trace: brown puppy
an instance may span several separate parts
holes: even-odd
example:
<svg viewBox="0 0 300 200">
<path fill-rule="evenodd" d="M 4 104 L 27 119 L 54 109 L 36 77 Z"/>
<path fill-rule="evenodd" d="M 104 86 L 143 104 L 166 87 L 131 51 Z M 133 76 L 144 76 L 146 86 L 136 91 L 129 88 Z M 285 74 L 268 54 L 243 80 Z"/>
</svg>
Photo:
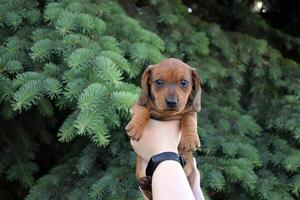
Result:
<svg viewBox="0 0 300 200">
<path fill-rule="evenodd" d="M 169 58 L 155 65 L 149 65 L 142 75 L 141 85 L 142 83 L 142 92 L 136 103 L 133 106 L 131 111 L 132 115 L 132 119 L 126 127 L 128 135 L 134 140 L 139 140 L 142 136 L 144 128 L 149 118 L 160 120 L 170 120 L 181 119 L 181 138 L 179 148 L 179 153 L 185 157 L 186 163 L 184 169 L 188 179 L 195 169 L 191 152 L 197 149 L 200 145 L 200 141 L 197 132 L 197 117 L 196 112 L 199 112 L 201 108 L 201 92 L 200 81 L 198 76 L 196 70 L 179 60 L 174 58 Z M 137 159 L 136 170 L 136 175 L 142 189 L 151 197 L 151 183 L 148 182 L 152 179 L 145 179 L 145 173 L 140 164 L 141 159 L 138 155 Z"/>
</svg>

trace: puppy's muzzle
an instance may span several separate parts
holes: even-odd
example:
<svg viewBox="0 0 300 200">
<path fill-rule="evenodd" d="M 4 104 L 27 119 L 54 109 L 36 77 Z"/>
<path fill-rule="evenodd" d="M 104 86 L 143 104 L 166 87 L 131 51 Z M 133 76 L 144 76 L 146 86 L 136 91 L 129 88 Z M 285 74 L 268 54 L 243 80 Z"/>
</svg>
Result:
<svg viewBox="0 0 300 200">
<path fill-rule="evenodd" d="M 168 108 L 173 109 L 177 107 L 177 103 L 178 101 L 176 97 L 169 97 L 165 99 L 165 101 L 167 105 Z"/>
</svg>

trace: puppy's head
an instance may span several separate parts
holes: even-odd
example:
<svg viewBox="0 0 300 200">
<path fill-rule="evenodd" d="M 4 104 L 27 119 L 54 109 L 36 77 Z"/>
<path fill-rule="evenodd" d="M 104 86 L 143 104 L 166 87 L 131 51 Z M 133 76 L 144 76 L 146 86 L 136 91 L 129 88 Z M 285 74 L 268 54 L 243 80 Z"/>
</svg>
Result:
<svg viewBox="0 0 300 200">
<path fill-rule="evenodd" d="M 155 65 L 151 65 L 147 67 L 143 74 L 141 83 L 142 85 L 142 93 L 138 100 L 138 105 L 146 105 L 148 101 L 151 101 L 158 111 L 172 113 L 177 113 L 183 111 L 187 105 L 192 105 L 195 112 L 199 112 L 201 108 L 201 92 L 200 81 L 198 76 L 196 70 L 179 60 L 173 58 L 169 58 Z"/>
</svg>

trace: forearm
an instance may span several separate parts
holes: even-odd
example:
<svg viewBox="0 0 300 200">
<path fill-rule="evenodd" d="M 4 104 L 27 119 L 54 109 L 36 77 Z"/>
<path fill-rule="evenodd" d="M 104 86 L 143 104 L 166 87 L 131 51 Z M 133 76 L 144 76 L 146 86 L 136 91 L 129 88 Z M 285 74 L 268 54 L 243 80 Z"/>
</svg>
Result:
<svg viewBox="0 0 300 200">
<path fill-rule="evenodd" d="M 198 170 L 195 171 L 196 174 L 194 175 L 195 176 L 190 178 L 194 178 L 193 183 L 191 187 L 194 194 L 195 199 L 198 200 L 205 200 L 204 196 L 200 187 L 200 175 Z"/>
<path fill-rule="evenodd" d="M 187 200 L 195 200 L 194 196 L 184 172 L 180 164 L 176 161 L 175 161 L 169 160 L 171 161 L 165 161 L 159 164 L 155 171 L 154 172 L 152 179 L 152 185 L 153 199 L 158 200 L 163 200 L 167 199 L 178 200 L 186 199 Z"/>
<path fill-rule="evenodd" d="M 194 195 L 195 199 L 204 200 L 205 200 L 204 196 L 201 189 L 199 188 L 197 192 L 195 189 Z"/>
</svg>

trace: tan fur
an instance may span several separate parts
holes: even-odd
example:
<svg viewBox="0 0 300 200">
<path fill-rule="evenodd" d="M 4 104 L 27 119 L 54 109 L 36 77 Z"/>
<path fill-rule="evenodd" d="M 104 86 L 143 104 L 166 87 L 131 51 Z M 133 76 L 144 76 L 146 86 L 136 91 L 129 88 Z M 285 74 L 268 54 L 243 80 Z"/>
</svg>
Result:
<svg viewBox="0 0 300 200">
<path fill-rule="evenodd" d="M 192 151 L 194 151 L 200 147 L 200 141 L 197 132 L 197 117 L 196 112 L 199 112 L 201 108 L 201 93 L 200 80 L 196 70 L 179 60 L 174 58 L 169 58 L 155 65 L 150 65 L 143 73 L 141 82 L 142 88 L 142 92 L 139 98 L 132 108 L 132 118 L 126 127 L 128 135 L 134 140 L 139 140 L 142 136 L 144 128 L 149 118 L 160 120 L 170 120 L 181 119 L 181 132 L 182 132 L 180 144 L 178 148 L 180 155 L 181 153 L 185 157 L 186 163 L 184 169 L 187 176 L 189 177 L 196 169 L 193 162 L 192 155 Z M 136 175 L 141 187 L 147 194 L 151 194 L 151 188 L 149 188 L 149 178 L 145 178 L 145 173 L 140 163 L 141 158 L 137 157 L 136 171 Z M 169 109 L 166 103 L 166 99 L 173 97 L 177 99 L 176 108 Z M 161 87 L 157 86 L 156 82 L 158 79 L 163 80 L 163 86 Z M 183 79 L 189 83 L 184 88 L 179 82 Z"/>
</svg>

